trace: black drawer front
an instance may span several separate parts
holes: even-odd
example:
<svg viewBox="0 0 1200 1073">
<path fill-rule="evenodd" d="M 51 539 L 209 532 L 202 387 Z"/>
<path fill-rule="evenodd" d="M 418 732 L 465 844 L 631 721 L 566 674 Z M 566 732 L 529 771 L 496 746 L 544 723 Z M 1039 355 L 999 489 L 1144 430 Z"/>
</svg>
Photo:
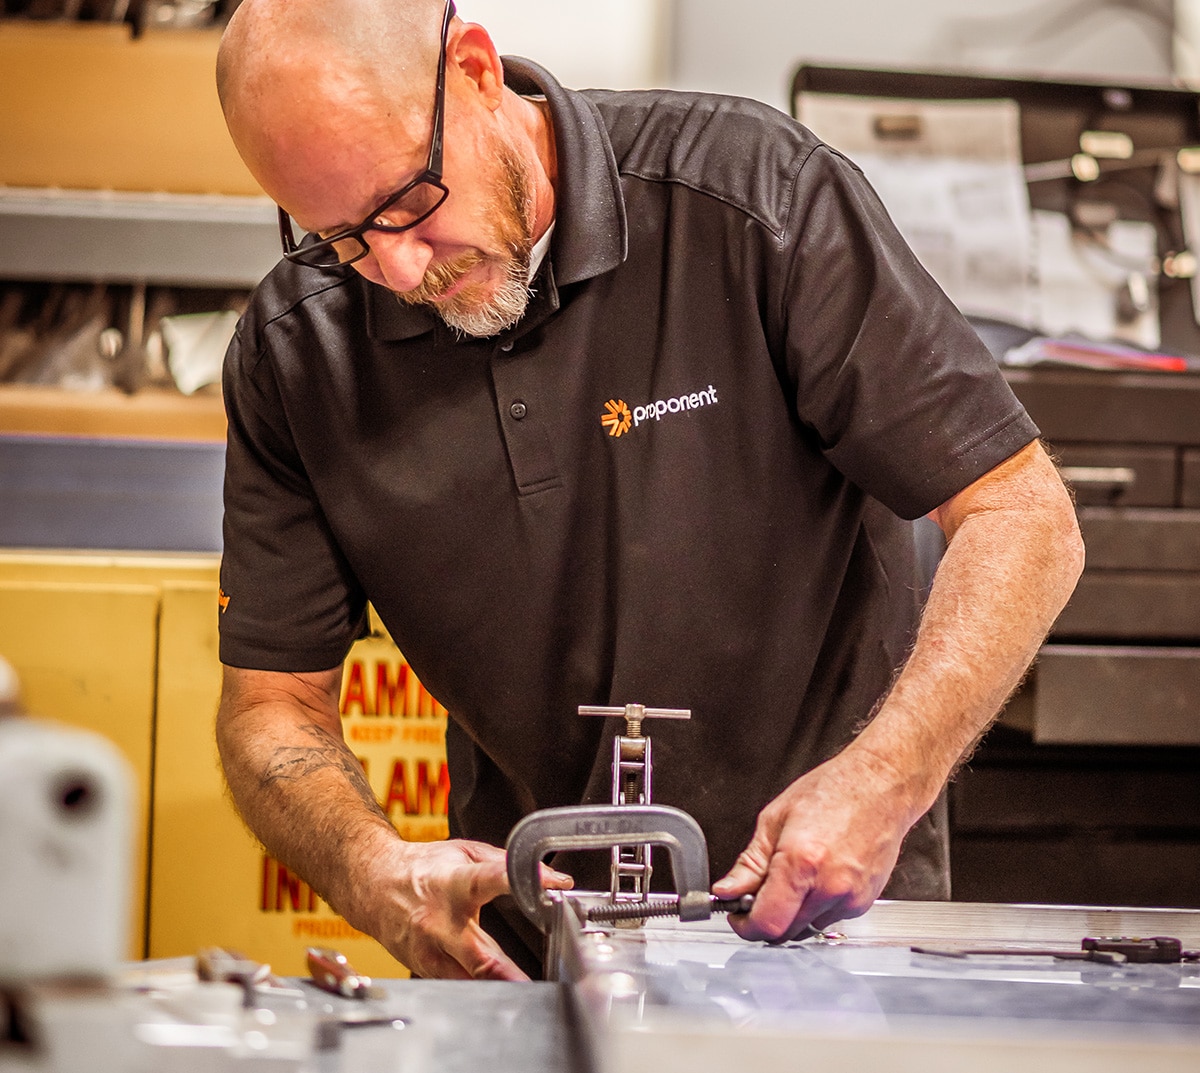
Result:
<svg viewBox="0 0 1200 1073">
<path fill-rule="evenodd" d="M 1055 639 L 1113 640 L 1163 642 L 1200 642 L 1200 574 L 1086 571 L 1054 628 Z M 1200 724 L 1200 700 L 1198 696 L 1197 720 Z"/>
<path fill-rule="evenodd" d="M 1099 506 L 1158 507 L 1168 508 L 1176 505 L 1179 468 L 1179 452 L 1169 447 L 1118 445 L 1086 445 L 1071 443 L 1051 443 L 1051 449 L 1060 461 L 1064 478 L 1071 487 L 1079 505 Z"/>
<path fill-rule="evenodd" d="M 1133 374 L 1067 370 L 1040 369 L 1036 370 L 1005 370 L 1006 379 L 1050 443 L 1071 442 L 1154 444 L 1200 447 L 1200 376 L 1188 374 Z"/>
<path fill-rule="evenodd" d="M 1181 475 L 1180 506 L 1187 508 L 1200 508 L 1200 450 L 1193 450 L 1189 449 L 1182 452 Z"/>
<path fill-rule="evenodd" d="M 1200 571 L 1200 510 L 1144 509 L 1112 509 L 1097 507 L 1081 507 L 1078 514 L 1086 549 L 1087 570 Z"/>
<path fill-rule="evenodd" d="M 1200 834 L 1187 838 L 1154 838 L 1139 834 L 1122 835 L 1060 832 L 1014 838 L 991 836 L 951 835 L 952 897 L 957 901 L 1200 908 Z"/>
<path fill-rule="evenodd" d="M 954 830 L 964 833 L 1007 833 L 1069 828 L 1073 830 L 1154 829 L 1163 832 L 1189 832 L 1200 839 L 1200 769 L 1161 770 L 1152 765 L 1086 764 L 1063 759 L 1052 765 L 1032 759 L 1025 764 L 972 767 L 951 785 L 951 802 Z"/>
<path fill-rule="evenodd" d="M 1007 724 L 1027 728 L 1037 743 L 1125 745 L 1200 745 L 1200 648 L 1119 645 L 1055 644 L 1043 645 L 1033 671 L 1002 717 Z"/>
</svg>

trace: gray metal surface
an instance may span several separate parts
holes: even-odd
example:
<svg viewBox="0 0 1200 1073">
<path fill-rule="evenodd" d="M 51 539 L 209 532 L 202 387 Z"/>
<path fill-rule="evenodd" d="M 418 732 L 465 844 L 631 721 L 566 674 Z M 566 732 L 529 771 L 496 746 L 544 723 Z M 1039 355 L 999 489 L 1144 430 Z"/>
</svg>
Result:
<svg viewBox="0 0 1200 1073">
<path fill-rule="evenodd" d="M 221 551 L 222 495 L 224 443 L 149 441 L 0 435 L 0 546 L 30 548 L 76 548 L 118 550 Z"/>
<path fill-rule="evenodd" d="M 390 980 L 381 982 L 390 992 L 388 1007 L 403 1015 L 409 1023 L 401 1033 L 386 1027 L 343 1029 L 339 1046 L 319 1055 L 315 1065 L 319 1073 L 425 1073 L 582 1073 L 584 1068 L 572 1035 L 562 990 L 554 984 L 417 980 Z M 348 1000 L 334 1003 L 344 1010 Z"/>
<path fill-rule="evenodd" d="M 600 1073 L 616 1073 L 636 1063 L 659 1073 L 752 1069 L 944 1070 L 1157 1071 L 1200 1069 L 1200 964 L 1106 965 L 1033 956 L 950 958 L 912 952 L 911 945 L 954 947 L 999 943 L 1034 949 L 1050 946 L 1077 950 L 1084 935 L 1174 934 L 1195 946 L 1200 938 L 1200 911 L 1114 910 L 883 902 L 858 921 L 845 922 L 836 938 L 773 946 L 744 943 L 722 923 L 674 924 L 652 922 L 638 932 L 583 930 L 565 916 L 559 924 L 568 935 L 563 961 Z"/>
<path fill-rule="evenodd" d="M 274 266 L 280 255 L 276 208 L 267 198 L 210 195 L 142 194 L 102 191 L 66 191 L 8 188 L 0 190 L 0 278 L 26 281 L 49 280 L 123 282 L 146 281 L 166 285 L 253 287 Z"/>
</svg>

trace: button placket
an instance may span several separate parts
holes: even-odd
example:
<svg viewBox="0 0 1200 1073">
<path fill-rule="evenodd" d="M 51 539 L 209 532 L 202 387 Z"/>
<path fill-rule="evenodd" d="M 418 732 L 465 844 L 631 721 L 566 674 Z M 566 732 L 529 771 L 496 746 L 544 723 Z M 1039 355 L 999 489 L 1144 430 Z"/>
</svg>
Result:
<svg viewBox="0 0 1200 1073">
<path fill-rule="evenodd" d="M 562 478 L 544 423 L 545 411 L 537 409 L 535 397 L 532 405 L 528 400 L 537 394 L 537 388 L 529 379 L 533 371 L 528 363 L 505 352 L 505 345 L 496 347 L 491 365 L 492 381 L 500 424 L 516 486 L 520 494 L 526 495 L 560 486 Z"/>
</svg>

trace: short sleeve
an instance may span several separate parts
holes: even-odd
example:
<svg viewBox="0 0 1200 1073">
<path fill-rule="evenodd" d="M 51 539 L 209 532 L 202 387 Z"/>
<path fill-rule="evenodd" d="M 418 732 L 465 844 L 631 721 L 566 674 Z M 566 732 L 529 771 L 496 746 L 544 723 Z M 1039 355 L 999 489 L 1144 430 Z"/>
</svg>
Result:
<svg viewBox="0 0 1200 1073">
<path fill-rule="evenodd" d="M 270 359 L 249 346 L 244 322 L 231 344 L 225 363 L 224 392 L 228 423 L 221 574 L 220 657 L 224 664 L 246 668 L 292 672 L 322 670 L 338 665 L 366 627 L 366 598 L 343 556 L 320 509 L 289 432 Z"/>
<path fill-rule="evenodd" d="M 781 251 L 785 286 L 780 298 L 788 376 L 795 389 L 798 418 L 813 429 L 828 459 L 846 476 L 904 518 L 915 518 L 929 512 L 1037 437 L 1038 430 L 1008 386 L 987 349 L 959 311 L 919 263 L 860 170 L 834 150 L 818 144 L 799 167 Z"/>
</svg>

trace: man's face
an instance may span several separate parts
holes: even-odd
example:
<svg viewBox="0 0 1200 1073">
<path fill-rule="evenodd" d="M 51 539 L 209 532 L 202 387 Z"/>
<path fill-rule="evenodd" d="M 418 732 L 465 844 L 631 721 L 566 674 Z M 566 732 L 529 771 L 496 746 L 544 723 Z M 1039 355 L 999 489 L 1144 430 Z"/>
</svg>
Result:
<svg viewBox="0 0 1200 1073">
<path fill-rule="evenodd" d="M 474 124 L 468 115 L 455 124 L 448 115 L 442 176 L 450 194 L 434 214 L 407 232 L 366 232 L 370 254 L 352 265 L 364 277 L 393 291 L 401 302 L 432 308 L 455 331 L 474 337 L 489 337 L 516 323 L 524 313 L 530 294 L 527 281 L 533 238 L 530 167 L 498 131 Z M 353 225 L 395 189 L 419 172 L 428 149 L 429 116 L 416 114 L 402 119 L 373 108 L 323 123 L 320 112 L 308 112 L 300 134 L 272 156 L 277 163 L 260 174 L 266 188 L 302 228 L 326 235 Z"/>
<path fill-rule="evenodd" d="M 513 148 L 496 136 L 491 137 L 492 150 L 480 159 L 488 165 L 486 174 L 478 176 L 488 208 L 487 221 L 489 232 L 479 246 L 448 259 L 431 261 L 420 284 L 412 290 L 393 290 L 400 302 L 432 308 L 452 329 L 466 336 L 489 337 L 515 324 L 523 314 L 530 298 L 528 278 L 533 240 L 528 169 Z M 387 259 L 386 249 L 376 253 L 372 235 L 367 236 L 373 252 L 356 266 L 368 278 L 373 278 L 372 269 L 381 267 L 380 258 Z M 450 196 L 439 212 L 447 208 L 455 193 L 452 188 Z"/>
</svg>

